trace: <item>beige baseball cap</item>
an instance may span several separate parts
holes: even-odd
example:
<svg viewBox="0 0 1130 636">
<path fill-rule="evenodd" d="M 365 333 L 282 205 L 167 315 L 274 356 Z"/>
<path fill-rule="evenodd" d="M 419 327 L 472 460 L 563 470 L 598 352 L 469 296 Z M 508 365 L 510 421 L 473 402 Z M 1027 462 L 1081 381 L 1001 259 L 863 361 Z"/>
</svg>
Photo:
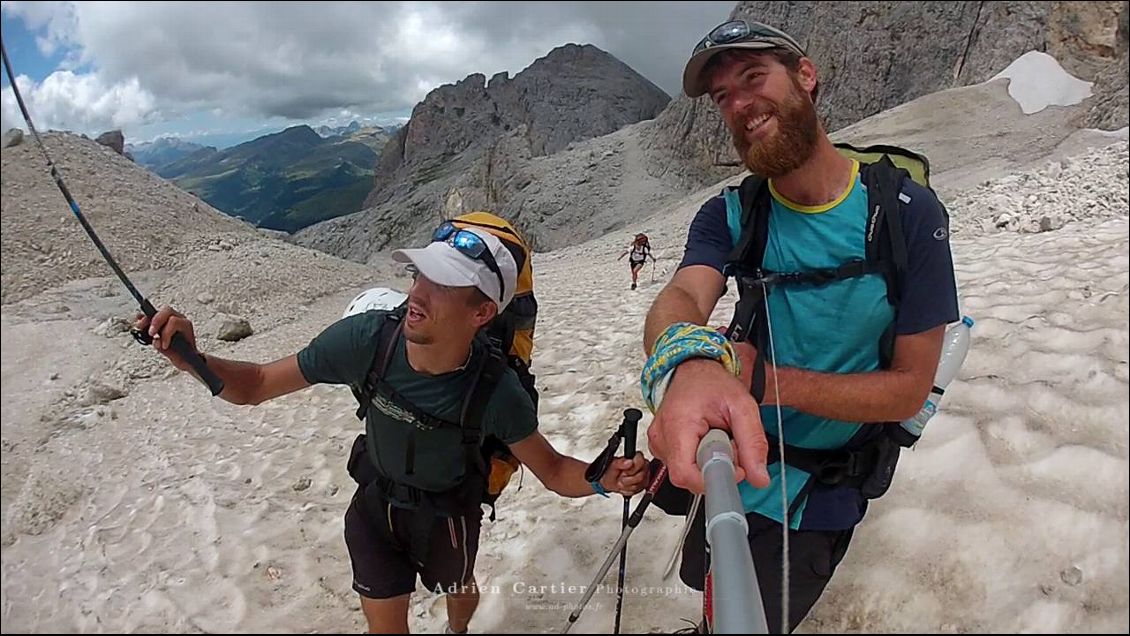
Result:
<svg viewBox="0 0 1130 636">
<path fill-rule="evenodd" d="M 803 48 L 793 37 L 782 31 L 766 24 L 738 19 L 726 22 L 714 28 L 696 46 L 684 69 L 683 80 L 684 91 L 690 98 L 698 97 L 708 92 L 702 72 L 709 60 L 722 51 L 729 49 L 743 49 L 762 50 L 776 48 L 782 48 L 793 52 L 802 57 L 808 57 Z"/>
</svg>

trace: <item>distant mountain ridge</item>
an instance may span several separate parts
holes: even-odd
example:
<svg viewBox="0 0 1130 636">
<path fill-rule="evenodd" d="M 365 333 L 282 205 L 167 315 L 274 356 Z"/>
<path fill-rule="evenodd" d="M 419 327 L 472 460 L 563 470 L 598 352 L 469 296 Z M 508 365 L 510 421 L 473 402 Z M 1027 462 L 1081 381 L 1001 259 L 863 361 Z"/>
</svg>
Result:
<svg viewBox="0 0 1130 636">
<path fill-rule="evenodd" d="M 431 91 L 414 109 L 408 124 L 399 130 L 382 152 L 372 191 L 365 201 L 365 211 L 346 220 L 308 228 L 295 237 L 301 244 L 362 261 L 377 250 L 421 236 L 440 218 L 469 209 L 487 207 L 506 213 L 508 203 L 529 188 L 542 185 L 525 178 L 516 178 L 525 162 L 552 155 L 583 141 L 612 133 L 657 115 L 671 99 L 661 89 L 610 54 L 592 45 L 569 44 L 557 47 L 512 77 L 504 71 L 489 78 L 479 72 Z M 550 212 L 534 204 L 528 207 L 532 215 Z"/>
<path fill-rule="evenodd" d="M 156 169 L 157 173 L 196 195 L 218 209 L 264 228 L 292 232 L 317 222 L 358 211 L 370 189 L 378 153 L 364 143 L 338 137 L 324 138 L 307 125 L 293 127 L 220 151 L 210 147 L 203 147 L 188 155 Z"/>
<path fill-rule="evenodd" d="M 351 141 L 363 144 L 369 147 L 375 152 L 380 155 L 388 142 L 402 126 L 361 126 L 354 122 L 348 126 L 335 129 L 327 129 L 332 132 L 336 134 L 322 136 L 332 139 L 336 138 L 345 141 Z"/>
<path fill-rule="evenodd" d="M 201 150 L 209 149 L 215 152 L 216 148 L 184 140 L 174 137 L 161 137 L 153 141 L 136 144 L 125 144 L 125 150 L 131 154 L 136 162 L 146 167 L 154 170 L 163 166 L 180 160 Z"/>
</svg>

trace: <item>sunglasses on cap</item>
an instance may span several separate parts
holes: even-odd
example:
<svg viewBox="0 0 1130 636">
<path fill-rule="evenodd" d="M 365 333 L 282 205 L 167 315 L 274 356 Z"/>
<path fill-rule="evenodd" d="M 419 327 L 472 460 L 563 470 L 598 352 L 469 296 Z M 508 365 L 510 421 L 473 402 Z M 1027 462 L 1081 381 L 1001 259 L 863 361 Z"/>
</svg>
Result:
<svg viewBox="0 0 1130 636">
<path fill-rule="evenodd" d="M 462 254 L 470 258 L 484 263 L 497 277 L 500 288 L 499 295 L 500 299 L 505 297 L 505 285 L 501 270 L 491 252 L 489 246 L 483 238 L 471 231 L 459 228 L 450 222 L 445 222 L 436 229 L 432 238 L 433 242 L 445 242 L 451 245 Z"/>
<path fill-rule="evenodd" d="M 695 47 L 692 56 L 714 46 L 747 42 L 764 42 L 778 47 L 787 49 L 805 58 L 806 54 L 798 43 L 789 35 L 770 26 L 755 22 L 751 23 L 744 20 L 733 20 L 720 25 L 711 30 Z"/>
</svg>

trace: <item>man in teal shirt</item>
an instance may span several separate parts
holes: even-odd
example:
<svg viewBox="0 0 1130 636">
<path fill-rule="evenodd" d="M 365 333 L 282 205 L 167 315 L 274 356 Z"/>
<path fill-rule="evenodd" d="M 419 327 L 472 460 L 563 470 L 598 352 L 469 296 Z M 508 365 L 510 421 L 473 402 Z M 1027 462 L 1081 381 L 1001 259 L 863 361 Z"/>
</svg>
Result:
<svg viewBox="0 0 1130 636">
<path fill-rule="evenodd" d="M 958 319 L 957 298 L 945 213 L 932 191 L 908 178 L 896 186 L 902 224 L 908 264 L 896 290 L 890 290 L 879 271 L 818 285 L 776 286 L 755 309 L 769 318 L 772 350 L 756 351 L 747 341 L 735 346 L 743 371 L 739 379 L 715 360 L 697 356 L 675 365 L 649 431 L 649 449 L 668 465 L 672 484 L 701 493 L 704 484 L 693 457 L 699 441 L 711 427 L 728 430 L 736 441 L 741 498 L 747 514 L 750 544 L 770 630 L 792 629 L 803 620 L 830 580 L 866 510 L 867 492 L 857 483 L 826 485 L 798 466 L 799 454 L 767 462 L 769 450 L 777 450 L 778 413 L 785 444 L 815 454 L 867 447 L 885 433 L 882 424 L 908 419 L 922 406 L 933 382 L 946 325 Z M 763 260 L 749 266 L 765 272 L 828 272 L 850 262 L 865 263 L 869 214 L 864 175 L 875 168 L 839 153 L 820 123 L 815 107 L 819 84 L 815 66 L 796 39 L 768 25 L 736 19 L 716 27 L 696 47 L 684 70 L 684 89 L 689 97 L 709 96 L 722 115 L 746 168 L 767 180 L 769 213 Z M 705 201 L 689 228 L 683 260 L 671 281 L 657 297 L 646 319 L 645 342 L 649 355 L 672 325 L 689 324 L 702 331 L 726 289 L 727 266 L 736 244 L 724 194 Z M 702 526 L 697 523 L 686 541 L 681 574 L 687 584 L 702 590 L 705 572 Z M 782 605 L 783 522 L 789 517 L 789 605 L 786 617 Z M 759 355 L 765 366 L 764 398 L 760 404 L 752 398 L 750 369 Z M 893 332 L 893 360 L 884 368 L 880 361 L 881 337 Z M 887 292 L 897 293 L 897 313 Z M 894 467 L 876 464 L 876 475 Z"/>
</svg>

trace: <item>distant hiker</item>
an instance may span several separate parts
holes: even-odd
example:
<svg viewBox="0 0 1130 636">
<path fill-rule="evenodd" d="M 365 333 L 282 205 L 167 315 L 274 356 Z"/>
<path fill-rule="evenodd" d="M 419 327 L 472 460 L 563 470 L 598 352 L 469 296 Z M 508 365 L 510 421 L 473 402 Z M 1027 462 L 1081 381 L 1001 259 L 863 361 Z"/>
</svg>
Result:
<svg viewBox="0 0 1130 636">
<path fill-rule="evenodd" d="M 358 487 L 345 514 L 344 533 L 353 569 L 353 584 L 372 633 L 407 633 L 409 600 L 418 576 L 427 589 L 447 593 L 448 630 L 464 633 L 479 600 L 474 573 L 483 503 L 502 488 L 495 482 L 512 474 L 496 452 L 484 452 L 489 439 L 524 463 L 546 487 L 563 496 L 577 497 L 614 492 L 629 495 L 642 490 L 648 469 L 643 457 L 602 461 L 591 482 L 585 478 L 587 463 L 559 453 L 539 431 L 534 402 L 496 344 L 484 337 L 485 329 L 512 300 L 519 282 L 515 258 L 495 235 L 482 228 L 462 229 L 446 222 L 427 247 L 394 251 L 393 259 L 410 265 L 414 278 L 406 302 L 394 311 L 361 311 L 333 323 L 296 354 L 262 365 L 207 356 L 207 366 L 226 382 L 221 397 L 235 404 L 257 404 L 318 383 L 349 384 L 362 399 L 367 434 L 357 438 L 347 465 Z M 142 318 L 137 325 L 154 336 L 154 346 L 182 371 L 191 368 L 165 345 L 179 332 L 195 347 L 193 325 L 182 315 L 164 306 L 150 323 Z"/>
<path fill-rule="evenodd" d="M 617 260 L 621 260 L 625 255 L 629 255 L 629 262 L 631 270 L 632 280 L 631 289 L 635 290 L 637 286 L 638 273 L 643 268 L 647 258 L 651 258 L 653 263 L 657 261 L 652 254 L 648 236 L 643 233 L 639 233 L 635 237 L 627 249 L 619 256 Z"/>
<path fill-rule="evenodd" d="M 782 486 L 777 434 L 784 432 L 788 511 L 789 603 L 786 629 L 794 630 L 822 594 L 872 499 L 886 491 L 900 450 L 891 429 L 918 411 L 932 387 L 946 325 L 959 319 L 946 211 L 927 184 L 928 167 L 923 158 L 892 146 L 858 151 L 831 143 L 814 107 L 819 85 L 815 66 L 795 39 L 777 28 L 737 19 L 716 27 L 696 46 L 684 69 L 683 84 L 688 97 L 709 95 L 730 130 L 735 148 L 752 176 L 704 203 L 690 226 L 684 255 L 676 274 L 656 298 L 646 321 L 644 343 L 650 357 L 641 378 L 646 399 L 656 414 L 649 431 L 649 448 L 668 465 L 672 484 L 702 493 L 703 483 L 695 457 L 696 446 L 710 428 L 728 429 L 737 444 L 739 488 L 748 523 L 748 534 L 769 628 L 782 630 Z M 680 577 L 690 586 L 703 590 L 705 567 L 701 518 L 685 543 Z M 706 326 L 732 275 L 741 297 L 726 335 Z"/>
</svg>

